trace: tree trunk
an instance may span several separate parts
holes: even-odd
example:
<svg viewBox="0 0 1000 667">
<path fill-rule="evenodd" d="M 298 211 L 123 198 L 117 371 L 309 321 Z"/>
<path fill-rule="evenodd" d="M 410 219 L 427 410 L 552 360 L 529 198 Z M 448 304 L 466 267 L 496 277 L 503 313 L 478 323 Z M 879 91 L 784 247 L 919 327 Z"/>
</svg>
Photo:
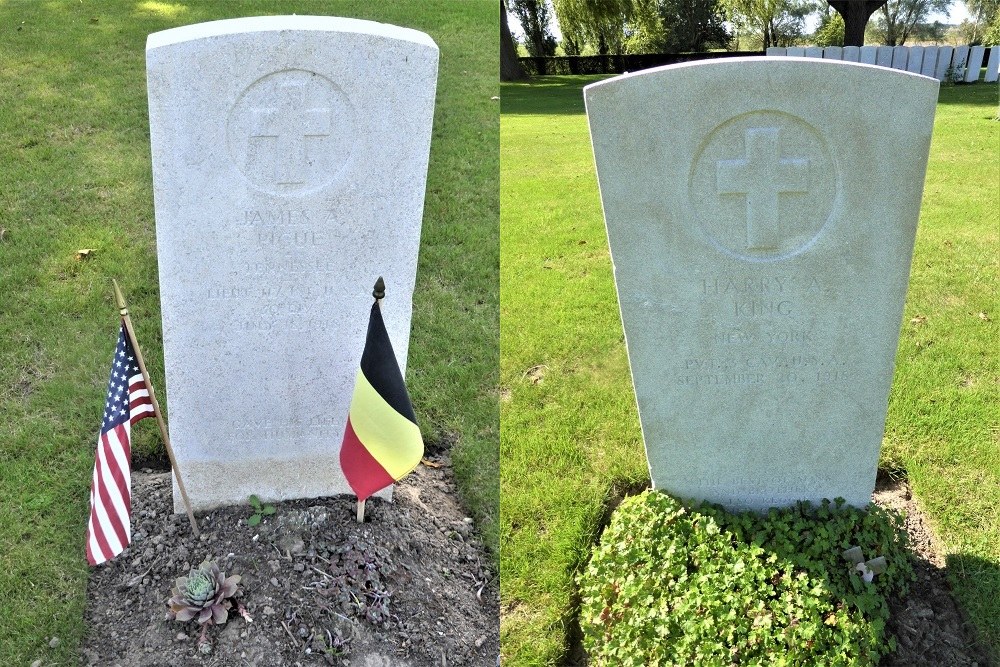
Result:
<svg viewBox="0 0 1000 667">
<path fill-rule="evenodd" d="M 508 26 L 506 5 L 503 0 L 501 0 L 500 5 L 501 28 L 500 33 L 500 81 L 512 81 L 525 80 L 527 76 L 519 62 L 515 45 Z"/>
<path fill-rule="evenodd" d="M 844 46 L 863 46 L 865 29 L 872 13 L 885 4 L 887 0 L 830 0 L 829 4 L 843 17 L 845 26 Z"/>
</svg>

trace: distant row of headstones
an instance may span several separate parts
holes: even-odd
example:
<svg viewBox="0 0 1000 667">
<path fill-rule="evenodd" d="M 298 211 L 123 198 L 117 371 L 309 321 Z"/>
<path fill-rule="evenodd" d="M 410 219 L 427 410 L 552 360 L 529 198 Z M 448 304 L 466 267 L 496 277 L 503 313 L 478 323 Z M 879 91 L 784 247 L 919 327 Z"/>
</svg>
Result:
<svg viewBox="0 0 1000 667">
<path fill-rule="evenodd" d="M 830 59 L 864 63 L 893 68 L 933 77 L 943 82 L 948 76 L 954 81 L 974 82 L 978 80 L 985 54 L 986 46 L 864 46 L 828 47 L 770 47 L 765 54 L 769 56 L 792 56 Z M 1000 68 L 1000 48 L 992 46 L 984 82 L 997 82 Z"/>
</svg>

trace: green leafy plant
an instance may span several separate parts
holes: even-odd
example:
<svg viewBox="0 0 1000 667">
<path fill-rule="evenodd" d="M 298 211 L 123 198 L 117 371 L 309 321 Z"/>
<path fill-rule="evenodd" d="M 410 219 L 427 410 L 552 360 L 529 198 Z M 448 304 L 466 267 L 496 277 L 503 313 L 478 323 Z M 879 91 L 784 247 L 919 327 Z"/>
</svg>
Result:
<svg viewBox="0 0 1000 667">
<path fill-rule="evenodd" d="M 209 626 L 214 625 L 225 624 L 238 592 L 238 585 L 241 579 L 241 575 L 233 575 L 227 578 L 216 563 L 205 561 L 196 569 L 192 569 L 187 576 L 176 579 L 171 598 L 167 602 L 169 608 L 167 619 L 182 622 L 196 620 L 202 627 L 199 645 L 205 643 L 205 634 Z M 250 620 L 240 604 L 236 602 L 239 614 Z"/>
<path fill-rule="evenodd" d="M 274 515 L 277 512 L 275 506 L 271 504 L 263 504 L 257 495 L 251 495 L 249 499 L 249 503 L 254 511 L 252 515 L 247 520 L 248 525 L 252 527 L 259 524 L 264 516 Z"/>
<path fill-rule="evenodd" d="M 805 503 L 761 516 L 752 513 L 730 514 L 717 506 L 687 507 L 665 494 L 651 490 L 622 502 L 578 581 L 581 595 L 580 622 L 592 666 L 690 665 L 874 666 L 881 656 L 895 650 L 895 638 L 886 639 L 887 595 L 906 593 L 913 573 L 900 516 L 876 507 L 863 511 L 845 506 L 842 500 L 815 507 Z M 877 578 L 869 577 L 843 554 L 853 546 L 885 559 Z"/>
<path fill-rule="evenodd" d="M 964 83 L 964 81 L 966 74 L 966 65 L 964 60 L 959 63 L 950 64 L 946 71 L 944 80 L 956 84 Z"/>
</svg>

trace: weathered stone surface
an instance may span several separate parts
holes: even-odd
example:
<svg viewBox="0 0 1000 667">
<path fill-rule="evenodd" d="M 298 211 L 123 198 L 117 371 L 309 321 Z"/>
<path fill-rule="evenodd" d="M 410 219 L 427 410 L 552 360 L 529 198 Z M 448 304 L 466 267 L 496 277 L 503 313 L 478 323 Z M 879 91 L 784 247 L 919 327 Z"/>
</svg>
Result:
<svg viewBox="0 0 1000 667">
<path fill-rule="evenodd" d="M 585 96 L 629 356 L 653 485 L 684 498 L 706 498 L 733 508 L 761 508 L 844 496 L 852 505 L 866 506 L 873 491 L 939 83 L 920 75 L 840 61 L 785 58 L 739 58 L 659 68 L 587 86 Z"/>
<path fill-rule="evenodd" d="M 951 64 L 954 53 L 954 48 L 950 46 L 943 46 L 938 49 L 938 54 L 935 73 L 935 78 L 940 81 L 944 81 L 946 77 L 947 71 Z"/>
<path fill-rule="evenodd" d="M 908 61 L 909 51 L 909 47 L 901 45 L 893 47 L 892 56 L 891 67 L 895 69 L 906 70 Z"/>
<path fill-rule="evenodd" d="M 405 367 L 435 95 L 438 48 L 426 34 L 395 26 L 331 17 L 255 17 L 206 23 L 151 34 L 146 45 L 156 224 L 170 432 L 192 504 L 200 508 L 245 501 L 251 493 L 270 500 L 349 493 L 338 463 L 338 454 L 364 339 L 374 280 L 382 274 L 388 287 L 382 307 L 399 362 Z"/>
<path fill-rule="evenodd" d="M 984 81 L 989 83 L 996 82 L 1000 73 L 1000 46 L 993 46 L 991 48 L 987 66 L 987 71 L 984 78 Z"/>
<path fill-rule="evenodd" d="M 965 80 L 968 83 L 976 82 L 980 76 L 985 52 L 985 47 L 980 45 L 972 46 L 969 52 Z"/>
<path fill-rule="evenodd" d="M 920 74 L 922 70 L 923 60 L 925 55 L 923 46 L 912 46 L 908 48 L 908 52 L 906 70 L 910 72 Z"/>
<path fill-rule="evenodd" d="M 922 64 L 920 73 L 929 77 L 935 77 L 936 66 L 938 55 L 938 46 L 925 46 L 923 52 Z"/>
<path fill-rule="evenodd" d="M 878 46 L 876 52 L 876 63 L 878 66 L 891 67 L 893 62 L 894 48 L 891 46 Z"/>
</svg>

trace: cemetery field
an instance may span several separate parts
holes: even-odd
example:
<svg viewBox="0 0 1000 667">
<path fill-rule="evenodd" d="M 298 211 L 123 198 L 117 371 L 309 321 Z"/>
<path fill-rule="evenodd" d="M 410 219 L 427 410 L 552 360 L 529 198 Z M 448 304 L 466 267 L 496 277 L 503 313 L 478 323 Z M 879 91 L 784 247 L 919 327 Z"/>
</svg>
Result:
<svg viewBox="0 0 1000 667">
<path fill-rule="evenodd" d="M 561 665 L 573 641 L 576 600 L 573 578 L 587 558 L 610 501 L 649 482 L 629 372 L 581 89 L 602 77 L 538 77 L 531 84 L 503 84 L 501 115 L 501 426 L 501 544 L 501 646 L 506 665 Z M 995 354 L 998 320 L 998 184 L 1000 168 L 995 159 L 1000 131 L 995 84 L 941 87 L 882 454 L 882 466 L 907 476 L 916 499 L 935 530 L 957 600 L 996 659 L 1000 657 L 1000 368 Z"/>
<path fill-rule="evenodd" d="M 493 553 L 498 554 L 498 176 L 496 59 L 499 23 L 494 3 L 441 0 L 374 3 L 359 0 L 318 2 L 0 2 L 0 95 L 5 101 L 0 111 L 0 665 L 26 665 L 41 657 L 48 664 L 77 664 L 88 570 L 84 557 L 84 533 L 95 447 L 110 362 L 119 325 L 110 282 L 115 277 L 123 287 L 156 391 L 169 418 L 164 381 L 144 63 L 146 35 L 176 26 L 238 16 L 277 14 L 344 15 L 402 25 L 427 32 L 440 47 L 439 77 L 408 364 L 408 387 L 428 450 L 449 451 L 461 496 Z M 133 451 L 139 466 L 161 467 L 166 461 L 154 419 L 133 427 Z"/>
</svg>

